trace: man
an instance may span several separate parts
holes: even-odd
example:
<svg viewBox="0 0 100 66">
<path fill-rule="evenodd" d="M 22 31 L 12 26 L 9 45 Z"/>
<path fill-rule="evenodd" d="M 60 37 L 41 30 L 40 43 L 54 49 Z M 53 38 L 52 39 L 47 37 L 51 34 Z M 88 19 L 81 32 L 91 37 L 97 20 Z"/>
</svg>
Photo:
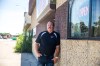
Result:
<svg viewBox="0 0 100 66">
<path fill-rule="evenodd" d="M 36 44 L 35 45 L 34 50 L 38 59 L 38 66 L 54 66 L 54 64 L 58 61 L 58 57 L 60 50 L 60 35 L 56 32 L 54 30 L 54 22 L 49 21 L 47 24 L 47 31 L 44 31 L 40 33 L 36 40 Z"/>
</svg>

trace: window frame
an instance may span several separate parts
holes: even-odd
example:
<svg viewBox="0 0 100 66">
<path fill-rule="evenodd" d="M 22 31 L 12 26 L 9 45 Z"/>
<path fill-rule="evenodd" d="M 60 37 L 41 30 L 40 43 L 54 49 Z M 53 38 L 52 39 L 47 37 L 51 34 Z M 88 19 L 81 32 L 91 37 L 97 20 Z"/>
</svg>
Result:
<svg viewBox="0 0 100 66">
<path fill-rule="evenodd" d="M 89 26 L 88 24 L 89 28 L 89 31 L 88 29 L 89 34 L 87 38 L 75 38 L 71 37 L 71 17 L 72 7 L 74 3 L 75 0 L 68 0 L 68 16 L 67 14 L 68 18 L 67 29 L 68 27 L 67 32 L 67 39 L 72 39 L 85 40 L 100 40 L 100 37 L 93 37 L 92 34 L 92 1 L 94 0 L 90 0 L 89 3 Z M 71 4 L 71 2 L 72 2 L 72 3 Z"/>
</svg>

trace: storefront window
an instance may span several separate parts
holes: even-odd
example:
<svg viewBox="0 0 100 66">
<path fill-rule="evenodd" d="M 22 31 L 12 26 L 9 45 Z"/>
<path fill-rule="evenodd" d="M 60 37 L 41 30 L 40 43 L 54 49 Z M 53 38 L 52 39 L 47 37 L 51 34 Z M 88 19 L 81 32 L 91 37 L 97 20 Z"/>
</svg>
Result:
<svg viewBox="0 0 100 66">
<path fill-rule="evenodd" d="M 51 5 L 52 4 L 56 4 L 56 0 L 50 0 Z"/>
<path fill-rule="evenodd" d="M 100 37 L 100 0 L 93 0 L 92 5 L 92 36 L 95 37 Z"/>
<path fill-rule="evenodd" d="M 88 37 L 88 33 L 89 33 L 88 31 L 89 27 L 89 0 L 73 0 L 73 4 L 71 6 L 71 13 L 70 11 L 71 15 L 71 20 L 70 18 L 71 26 L 71 37 L 74 38 L 84 38 Z"/>
<path fill-rule="evenodd" d="M 33 37 L 37 36 L 36 35 L 36 28 L 33 28 Z"/>
<path fill-rule="evenodd" d="M 70 32 L 70 38 L 91 38 L 89 39 L 94 38 L 100 38 L 100 0 L 70 0 L 69 5 L 70 3 L 69 12 L 70 18 L 69 16 L 70 20 L 69 18 Z"/>
<path fill-rule="evenodd" d="M 41 0 L 36 0 L 36 5 L 37 17 L 38 18 L 42 12 L 46 7 L 47 5 L 48 7 L 49 1 L 50 0 L 43 0 L 39 1 Z"/>
</svg>

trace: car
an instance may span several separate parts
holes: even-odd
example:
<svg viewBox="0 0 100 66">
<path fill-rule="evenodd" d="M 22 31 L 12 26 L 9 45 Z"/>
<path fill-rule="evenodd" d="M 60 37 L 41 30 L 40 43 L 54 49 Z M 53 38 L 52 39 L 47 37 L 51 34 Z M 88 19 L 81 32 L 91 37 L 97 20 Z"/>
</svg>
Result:
<svg viewBox="0 0 100 66">
<path fill-rule="evenodd" d="M 14 40 L 18 39 L 15 37 L 10 38 L 13 40 Z"/>
<path fill-rule="evenodd" d="M 2 36 L 0 34 L 0 39 L 2 39 Z"/>
<path fill-rule="evenodd" d="M 3 39 L 7 39 L 7 38 L 6 34 L 4 37 L 3 35 Z"/>
</svg>

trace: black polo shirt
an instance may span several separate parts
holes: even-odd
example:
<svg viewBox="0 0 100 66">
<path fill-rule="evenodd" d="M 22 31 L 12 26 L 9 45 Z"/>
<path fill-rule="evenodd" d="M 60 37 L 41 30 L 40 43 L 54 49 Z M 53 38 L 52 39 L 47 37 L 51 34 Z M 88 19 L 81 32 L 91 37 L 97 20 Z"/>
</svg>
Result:
<svg viewBox="0 0 100 66">
<path fill-rule="evenodd" d="M 38 35 L 38 36 L 36 40 L 37 41 L 35 42 L 40 44 L 39 51 L 43 54 L 45 54 L 49 56 L 53 56 L 56 48 L 56 46 L 60 44 L 60 36 L 57 32 L 53 31 L 52 33 L 48 33 L 48 31 L 44 31 L 42 32 Z"/>
</svg>

